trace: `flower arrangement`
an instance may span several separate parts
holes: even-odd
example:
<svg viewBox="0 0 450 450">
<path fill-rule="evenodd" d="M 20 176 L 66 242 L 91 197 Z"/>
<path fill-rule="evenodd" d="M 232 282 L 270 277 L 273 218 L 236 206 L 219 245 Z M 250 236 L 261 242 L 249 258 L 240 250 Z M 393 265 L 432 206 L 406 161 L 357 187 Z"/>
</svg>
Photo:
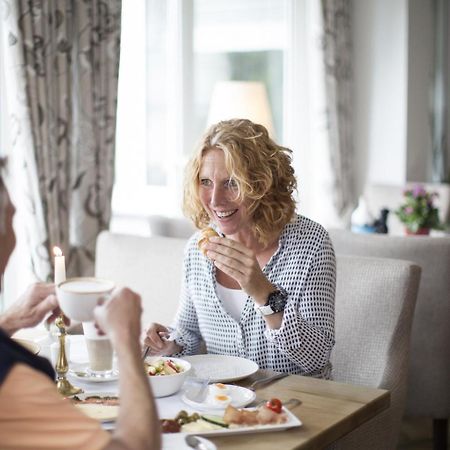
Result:
<svg viewBox="0 0 450 450">
<path fill-rule="evenodd" d="M 436 229 L 441 229 L 442 227 L 439 220 L 438 213 L 438 209 L 433 204 L 434 199 L 439 195 L 436 192 L 428 193 L 422 185 L 417 185 L 412 188 L 404 191 L 404 195 L 405 203 L 400 206 L 395 212 L 399 219 L 405 226 L 410 233 L 418 233 L 423 230 Z"/>
</svg>

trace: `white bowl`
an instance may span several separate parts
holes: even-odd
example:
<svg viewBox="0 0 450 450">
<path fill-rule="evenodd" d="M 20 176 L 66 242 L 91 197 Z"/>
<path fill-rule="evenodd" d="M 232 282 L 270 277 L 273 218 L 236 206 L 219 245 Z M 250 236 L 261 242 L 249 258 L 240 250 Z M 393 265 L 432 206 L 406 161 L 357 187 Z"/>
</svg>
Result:
<svg viewBox="0 0 450 450">
<path fill-rule="evenodd" d="M 148 375 L 149 380 L 153 393 L 155 397 L 163 397 L 172 395 L 180 390 L 185 380 L 188 373 L 191 369 L 191 364 L 187 361 L 179 358 L 169 357 L 147 357 L 144 361 L 150 364 L 159 360 L 172 360 L 184 369 L 183 372 L 169 375 L 152 376 Z"/>
</svg>

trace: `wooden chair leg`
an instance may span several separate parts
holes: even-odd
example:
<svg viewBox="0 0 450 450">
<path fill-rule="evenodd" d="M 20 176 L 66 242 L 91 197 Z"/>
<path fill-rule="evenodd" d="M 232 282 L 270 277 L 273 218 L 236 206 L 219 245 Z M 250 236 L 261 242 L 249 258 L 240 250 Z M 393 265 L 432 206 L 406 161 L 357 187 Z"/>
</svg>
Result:
<svg viewBox="0 0 450 450">
<path fill-rule="evenodd" d="M 433 450 L 447 450 L 448 438 L 448 419 L 433 419 Z"/>
</svg>

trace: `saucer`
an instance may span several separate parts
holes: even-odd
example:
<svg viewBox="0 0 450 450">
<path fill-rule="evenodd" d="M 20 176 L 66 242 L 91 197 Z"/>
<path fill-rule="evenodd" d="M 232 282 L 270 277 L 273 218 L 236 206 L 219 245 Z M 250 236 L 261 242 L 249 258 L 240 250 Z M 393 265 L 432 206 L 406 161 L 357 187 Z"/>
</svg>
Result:
<svg viewBox="0 0 450 450">
<path fill-rule="evenodd" d="M 246 388 L 234 385 L 225 385 L 227 389 L 227 394 L 231 399 L 230 405 L 237 408 L 246 406 L 253 402 L 256 396 L 255 392 Z M 195 401 L 190 395 L 189 391 L 184 392 L 181 399 L 188 405 L 200 410 L 214 410 L 219 411 L 225 409 L 227 405 L 214 404 L 214 396 L 211 389 L 212 385 L 208 386 L 209 391 L 206 399 L 202 402 Z"/>
<path fill-rule="evenodd" d="M 84 364 L 72 364 L 69 370 L 70 375 L 80 380 L 92 382 L 108 382 L 118 380 L 119 376 L 119 373 L 117 369 L 113 367 L 113 370 L 109 374 L 105 375 L 93 375 L 89 369 L 89 364 L 88 363 Z"/>
</svg>

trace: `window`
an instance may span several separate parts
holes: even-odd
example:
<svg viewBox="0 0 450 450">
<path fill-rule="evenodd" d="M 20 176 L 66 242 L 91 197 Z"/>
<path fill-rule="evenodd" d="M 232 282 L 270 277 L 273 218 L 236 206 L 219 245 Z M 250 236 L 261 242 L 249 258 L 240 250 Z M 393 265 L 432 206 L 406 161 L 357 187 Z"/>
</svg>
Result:
<svg viewBox="0 0 450 450">
<path fill-rule="evenodd" d="M 148 230 L 147 217 L 154 214 L 175 217 L 181 215 L 181 204 L 183 169 L 189 154 L 206 128 L 210 98 L 216 82 L 229 80 L 262 81 L 266 87 L 272 112 L 276 139 L 287 146 L 289 131 L 288 102 L 291 83 L 287 71 L 292 66 L 293 40 L 291 10 L 297 2 L 293 0 L 138 0 L 124 0 L 122 8 L 122 42 L 118 106 L 116 182 L 113 201 L 113 229 L 132 231 L 145 234 Z M 135 225 L 134 230 L 130 228 L 132 218 Z"/>
</svg>

